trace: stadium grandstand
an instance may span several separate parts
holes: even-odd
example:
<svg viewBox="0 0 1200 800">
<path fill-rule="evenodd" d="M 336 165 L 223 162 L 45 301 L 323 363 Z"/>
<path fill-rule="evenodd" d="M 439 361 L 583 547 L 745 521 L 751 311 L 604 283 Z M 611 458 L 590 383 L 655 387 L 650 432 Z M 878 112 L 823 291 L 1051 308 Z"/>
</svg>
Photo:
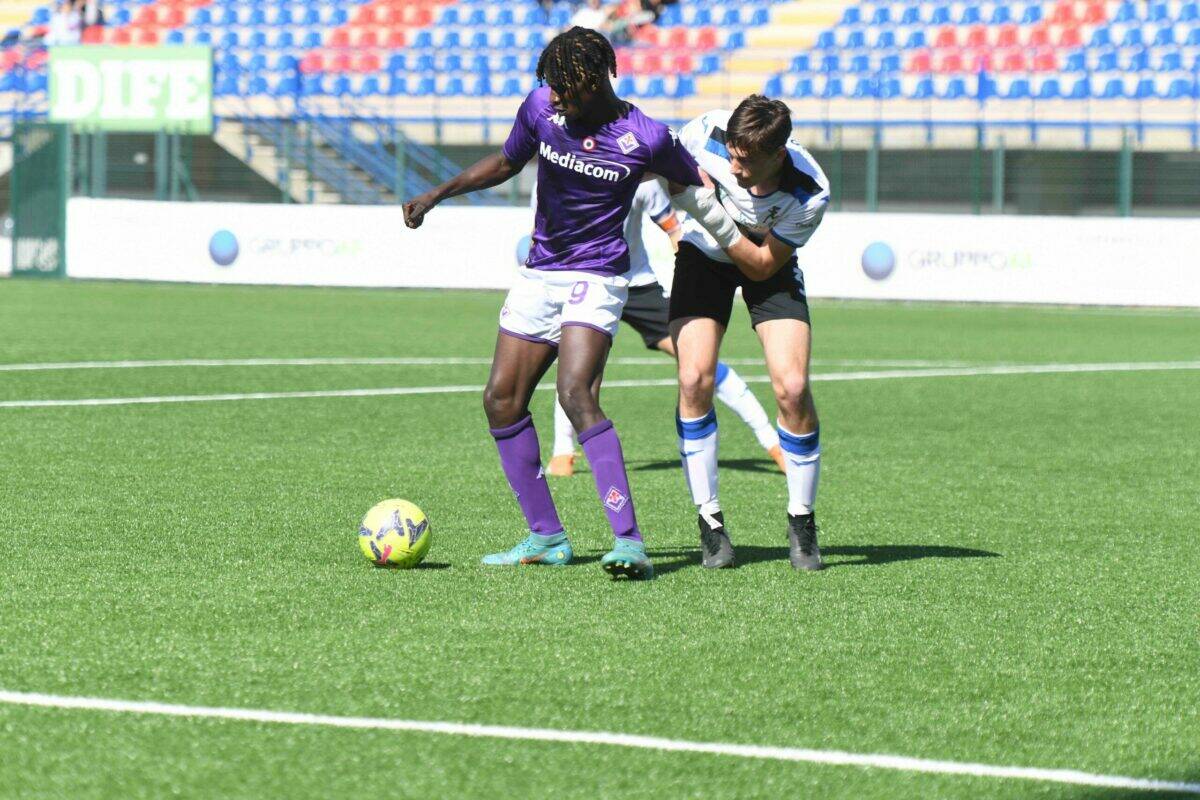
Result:
<svg viewBox="0 0 1200 800">
<path fill-rule="evenodd" d="M 936 210 L 988 206 L 988 180 L 1001 208 L 1013 189 L 983 175 L 985 155 L 1003 149 L 1062 153 L 1042 170 L 1054 174 L 1103 172 L 1104 196 L 1093 203 L 1056 201 L 1044 180 L 1029 210 L 1131 209 L 1134 188 L 1119 186 L 1136 155 L 1138 175 L 1180 176 L 1180 163 L 1154 154 L 1195 152 L 1200 145 L 1200 3 L 1195 0 L 1022 0 L 1018 2 L 788 0 L 683 0 L 655 7 L 653 16 L 610 20 L 618 55 L 617 91 L 660 119 L 678 123 L 757 91 L 787 100 L 796 115 L 797 137 L 817 152 L 838 152 L 830 172 L 839 196 L 868 209 L 877 206 L 880 192 L 915 182 L 903 167 L 927 160 L 912 151 L 947 149 L 951 172 L 980 187 Z M 483 147 L 502 142 L 517 104 L 534 87 L 537 56 L 550 37 L 571 23 L 579 4 L 424 0 L 110 0 L 101 4 L 103 24 L 84 25 L 77 36 L 84 45 L 212 47 L 214 108 L 218 124 L 213 141 L 293 200 L 391 202 L 444 176 Z M 56 8 L 23 1 L 6 3 L 1 22 L 10 26 L 0 57 L 0 104 L 8 121 L 44 116 L 48 102 L 47 47 Z M 1159 198 L 1149 189 L 1144 201 L 1168 212 L 1191 197 Z M 1072 165 L 1088 152 L 1104 154 L 1082 168 Z M 1062 192 L 1084 199 L 1093 189 L 1081 185 Z M 1181 167 L 1188 185 L 1197 174 L 1190 159 Z M 494 192 L 469 202 L 505 201 Z M 303 169 L 295 166 L 297 148 L 305 149 Z M 532 179 L 527 176 L 515 191 L 527 192 Z"/>
</svg>

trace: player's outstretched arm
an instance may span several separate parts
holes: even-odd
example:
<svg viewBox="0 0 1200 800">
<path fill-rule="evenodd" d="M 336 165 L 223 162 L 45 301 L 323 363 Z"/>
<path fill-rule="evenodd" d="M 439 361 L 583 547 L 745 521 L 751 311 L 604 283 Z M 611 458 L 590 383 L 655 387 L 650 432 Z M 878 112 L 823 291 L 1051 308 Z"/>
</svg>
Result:
<svg viewBox="0 0 1200 800">
<path fill-rule="evenodd" d="M 403 206 L 404 219 L 407 226 L 414 229 L 420 227 L 426 213 L 443 200 L 459 195 L 492 187 L 503 183 L 519 173 L 524 164 L 512 161 L 501 152 L 497 152 L 482 159 L 453 178 L 407 202 Z"/>
<path fill-rule="evenodd" d="M 742 237 L 730 247 L 722 248 L 743 274 L 754 281 L 762 281 L 771 277 L 790 260 L 795 251 L 794 247 L 779 240 L 772 234 L 768 233 L 762 245 L 756 245 L 745 237 Z"/>
</svg>

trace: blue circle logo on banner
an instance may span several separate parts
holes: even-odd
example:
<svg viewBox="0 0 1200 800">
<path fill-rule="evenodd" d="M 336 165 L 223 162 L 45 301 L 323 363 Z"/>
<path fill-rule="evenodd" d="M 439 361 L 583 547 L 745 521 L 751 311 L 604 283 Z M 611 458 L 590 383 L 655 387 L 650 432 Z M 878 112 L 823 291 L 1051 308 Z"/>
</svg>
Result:
<svg viewBox="0 0 1200 800">
<path fill-rule="evenodd" d="M 861 264 L 864 273 L 873 280 L 880 281 L 889 277 L 895 269 L 896 263 L 895 253 L 890 246 L 882 242 L 874 242 L 867 246 L 862 255 Z"/>
<path fill-rule="evenodd" d="M 239 244 L 234 234 L 228 230 L 222 229 L 213 234 L 209 243 L 209 253 L 215 263 L 224 267 L 229 266 L 237 259 L 239 252 Z"/>
</svg>

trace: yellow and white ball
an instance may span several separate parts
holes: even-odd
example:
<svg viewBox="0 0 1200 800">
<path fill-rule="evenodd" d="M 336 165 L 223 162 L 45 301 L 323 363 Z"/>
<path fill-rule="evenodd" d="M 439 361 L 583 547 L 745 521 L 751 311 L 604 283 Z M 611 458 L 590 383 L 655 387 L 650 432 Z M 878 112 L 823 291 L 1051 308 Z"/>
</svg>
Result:
<svg viewBox="0 0 1200 800">
<path fill-rule="evenodd" d="M 368 511 L 360 524 L 358 539 L 363 555 L 377 565 L 411 569 L 421 562 L 430 546 L 431 534 L 429 522 L 424 513 L 415 505 L 405 500 L 390 499 L 377 504 Z"/>
</svg>

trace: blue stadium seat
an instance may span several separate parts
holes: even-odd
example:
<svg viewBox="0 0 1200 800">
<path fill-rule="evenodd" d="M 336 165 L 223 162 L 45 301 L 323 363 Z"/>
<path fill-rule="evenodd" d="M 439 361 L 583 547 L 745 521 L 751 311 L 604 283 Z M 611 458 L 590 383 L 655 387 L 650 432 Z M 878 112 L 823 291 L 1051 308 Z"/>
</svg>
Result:
<svg viewBox="0 0 1200 800">
<path fill-rule="evenodd" d="M 1040 4 L 1031 4 L 1025 7 L 1018 22 L 1023 25 L 1031 25 L 1042 21 L 1043 17 L 1043 10 Z"/>
<path fill-rule="evenodd" d="M 910 97 L 912 99 L 920 100 L 929 99 L 934 96 L 934 85 L 931 77 L 923 77 L 918 80 Z"/>
<path fill-rule="evenodd" d="M 1118 70 L 1120 68 L 1118 62 L 1118 53 L 1112 50 L 1099 53 L 1096 62 L 1096 71 L 1105 72 Z"/>
<path fill-rule="evenodd" d="M 879 86 L 879 97 L 884 100 L 897 98 L 903 95 L 900 80 L 891 76 L 880 81 Z"/>
<path fill-rule="evenodd" d="M 888 29 L 877 32 L 879 33 L 873 45 L 873 49 L 894 49 L 896 46 L 895 34 L 893 30 Z"/>
<path fill-rule="evenodd" d="M 51 12 L 49 8 L 44 6 L 42 6 L 35 9 L 31 21 L 32 25 L 48 25 L 51 19 Z"/>
<path fill-rule="evenodd" d="M 498 49 L 517 49 L 516 33 L 507 29 L 506 31 L 501 31 L 497 44 Z"/>
<path fill-rule="evenodd" d="M 115 12 L 112 18 L 111 24 L 115 26 L 121 26 L 128 25 L 132 19 L 132 12 L 127 8 L 122 8 Z"/>
<path fill-rule="evenodd" d="M 694 78 L 689 75 L 678 75 L 675 86 L 671 96 L 676 99 L 680 99 L 690 97 L 696 94 L 696 87 Z"/>
<path fill-rule="evenodd" d="M 1162 96 L 1166 99 L 1195 99 L 1197 88 L 1195 80 L 1191 80 L 1183 78 L 1176 78 L 1171 81 L 1166 91 Z"/>
<path fill-rule="evenodd" d="M 225 74 L 216 81 L 213 88 L 214 95 L 219 96 L 230 96 L 239 94 L 238 78 L 234 74 Z"/>
<path fill-rule="evenodd" d="M 763 88 L 763 94 L 769 97 L 776 98 L 781 97 L 783 93 L 783 85 L 782 78 L 778 73 L 768 78 Z"/>
<path fill-rule="evenodd" d="M 339 27 L 345 25 L 349 20 L 348 10 L 341 8 L 335 8 L 330 14 L 329 18 L 326 23 L 331 27 Z"/>
<path fill-rule="evenodd" d="M 352 91 L 355 97 L 373 97 L 383 95 L 377 75 L 368 75 L 357 88 Z"/>
<path fill-rule="evenodd" d="M 391 74 L 388 80 L 386 95 L 391 96 L 402 96 L 408 94 L 407 79 L 405 75 L 399 74 Z"/>
<path fill-rule="evenodd" d="M 1200 5 L 1196 2 L 1186 2 L 1180 9 L 1177 21 L 1182 23 L 1187 22 L 1195 22 L 1200 20 Z"/>
<path fill-rule="evenodd" d="M 489 74 L 491 72 L 488 54 L 479 52 L 472 57 L 470 64 L 470 70 L 480 76 Z"/>
<path fill-rule="evenodd" d="M 500 62 L 498 71 L 503 72 L 515 72 L 519 71 L 518 60 L 517 55 L 510 53 L 506 53 L 500 56 Z"/>
<path fill-rule="evenodd" d="M 457 25 L 461 24 L 460 19 L 459 9 L 452 5 L 444 7 L 438 20 L 438 24 L 444 26 Z"/>
<path fill-rule="evenodd" d="M 238 47 L 240 43 L 240 39 L 237 32 L 231 30 L 224 33 L 218 43 L 218 47 L 225 50 L 233 49 Z"/>
<path fill-rule="evenodd" d="M 809 54 L 803 53 L 793 57 L 790 68 L 790 72 L 807 72 L 811 71 L 811 63 Z"/>
<path fill-rule="evenodd" d="M 319 48 L 322 44 L 322 40 L 321 33 L 317 30 L 310 30 L 305 34 L 301 44 L 301 49 L 308 49 Z"/>
<path fill-rule="evenodd" d="M 1143 49 L 1130 52 L 1125 70 L 1132 72 L 1142 72 L 1150 69 L 1149 51 Z"/>
<path fill-rule="evenodd" d="M 443 57 L 440 69 L 444 72 L 462 72 L 464 68 L 461 55 L 457 53 L 450 53 Z"/>
<path fill-rule="evenodd" d="M 251 55 L 245 67 L 248 71 L 255 72 L 265 71 L 267 67 L 266 54 L 259 52 Z"/>
<path fill-rule="evenodd" d="M 432 53 L 427 52 L 418 55 L 414 70 L 421 72 L 435 72 L 437 68 L 434 57 Z"/>
<path fill-rule="evenodd" d="M 299 93 L 300 83 L 298 79 L 293 75 L 286 75 L 278 80 L 271 90 L 270 94 L 274 97 L 280 97 L 293 96 Z"/>
<path fill-rule="evenodd" d="M 246 24 L 253 26 L 264 26 L 267 24 L 266 13 L 262 8 L 251 8 Z"/>
<path fill-rule="evenodd" d="M 871 72 L 870 58 L 866 55 L 859 54 L 851 57 L 847 71 L 851 73 L 866 73 Z"/>
<path fill-rule="evenodd" d="M 311 74 L 303 77 L 300 87 L 300 95 L 305 97 L 312 96 L 317 96 L 325 94 L 325 89 L 320 75 Z"/>
<path fill-rule="evenodd" d="M 665 81 L 662 76 L 653 76 L 646 81 L 639 94 L 640 97 L 648 99 L 657 99 L 667 96 Z"/>
<path fill-rule="evenodd" d="M 570 23 L 571 12 L 569 9 L 560 6 L 555 8 L 550 15 L 549 23 L 549 27 L 560 28 L 566 27 Z"/>
<path fill-rule="evenodd" d="M 1091 92 L 1090 79 L 1086 76 L 1078 79 L 1074 84 L 1070 93 L 1066 95 L 1067 99 L 1078 100 L 1086 99 L 1091 97 Z"/>
<path fill-rule="evenodd" d="M 633 78 L 629 76 L 623 76 L 618 79 L 618 83 L 615 91 L 618 96 L 630 96 L 634 95 L 636 88 Z"/>
<path fill-rule="evenodd" d="M 250 35 L 246 43 L 246 47 L 253 49 L 265 48 L 267 45 L 267 40 L 265 30 L 255 30 Z"/>
<path fill-rule="evenodd" d="M 955 77 L 950 79 L 941 95 L 942 99 L 951 100 L 961 99 L 967 96 L 966 86 L 963 78 L 959 77 Z"/>
<path fill-rule="evenodd" d="M 411 95 L 417 97 L 426 97 L 435 94 L 437 90 L 435 78 L 431 75 L 427 75 L 420 78 L 416 86 L 412 88 Z"/>
<path fill-rule="evenodd" d="M 1003 98 L 1009 100 L 1028 99 L 1031 95 L 1031 89 L 1029 80 L 1025 78 L 1017 78 L 1012 81 L 1007 90 L 1003 95 Z"/>
<path fill-rule="evenodd" d="M 177 29 L 169 31 L 165 40 L 165 44 L 172 45 L 179 45 L 184 44 L 184 35 L 182 30 Z"/>
<path fill-rule="evenodd" d="M 298 61 L 296 57 L 288 53 L 284 53 L 275 60 L 273 67 L 274 71 L 279 72 L 295 72 L 298 68 Z"/>
<path fill-rule="evenodd" d="M 839 25 L 842 26 L 849 26 L 861 24 L 862 20 L 861 11 L 858 6 L 848 6 L 843 12 Z"/>
<path fill-rule="evenodd" d="M 819 33 L 815 46 L 815 49 L 834 49 L 837 45 L 833 32 L 827 30 Z"/>
<path fill-rule="evenodd" d="M 965 6 L 959 19 L 959 25 L 973 25 L 982 23 L 982 14 L 980 6 Z"/>
<path fill-rule="evenodd" d="M 1088 70 L 1085 51 L 1077 51 L 1069 53 L 1063 68 L 1063 72 L 1087 72 Z"/>
<path fill-rule="evenodd" d="M 191 20 L 191 25 L 196 27 L 205 26 L 212 24 L 212 17 L 210 9 L 206 7 L 196 9 Z M 127 9 L 121 9 L 114 18 L 113 24 L 118 25 L 128 24 L 130 14 Z M 119 19 L 122 15 L 125 17 L 124 22 Z"/>
<path fill-rule="evenodd" d="M 322 24 L 321 13 L 316 7 L 308 7 L 304 12 L 298 23 L 304 26 L 314 26 Z"/>
<path fill-rule="evenodd" d="M 535 29 L 530 31 L 525 43 L 525 47 L 541 51 L 546 47 L 547 41 L 543 31 Z"/>
<path fill-rule="evenodd" d="M 1141 100 L 1154 98 L 1157 94 L 1155 82 L 1153 78 L 1143 78 L 1138 81 L 1134 91 L 1133 98 Z"/>
<path fill-rule="evenodd" d="M 1163 53 L 1157 68 L 1159 72 L 1175 72 L 1183 70 L 1183 64 L 1182 53 L 1176 49 Z"/>
<path fill-rule="evenodd" d="M 1047 78 L 1042 83 L 1036 95 L 1036 99 L 1041 100 L 1046 100 L 1057 99 L 1061 97 L 1061 89 L 1059 81 L 1054 78 Z"/>
<path fill-rule="evenodd" d="M 1099 27 L 1094 30 L 1089 44 L 1091 48 L 1107 47 L 1112 45 L 1111 32 L 1109 28 L 1105 27 Z"/>
<path fill-rule="evenodd" d="M 472 34 L 469 47 L 474 50 L 485 50 L 489 48 L 488 32 L 484 30 L 479 30 Z"/>
<path fill-rule="evenodd" d="M 912 31 L 909 35 L 904 46 L 905 49 L 921 49 L 927 47 L 927 42 L 924 30 L 917 29 Z"/>
<path fill-rule="evenodd" d="M 1169 8 L 1166 3 L 1154 3 L 1149 6 L 1146 21 L 1160 24 L 1172 22 Z"/>
<path fill-rule="evenodd" d="M 432 30 L 423 29 L 418 31 L 416 36 L 409 45 L 414 49 L 430 49 L 434 46 Z"/>
<path fill-rule="evenodd" d="M 721 67 L 720 55 L 712 54 L 707 54 L 701 57 L 698 72 L 701 75 L 706 76 L 715 74 L 720 71 Z"/>
<path fill-rule="evenodd" d="M 662 27 L 672 27 L 682 25 L 683 23 L 682 15 L 678 5 L 672 4 L 664 8 L 662 13 L 659 18 L 657 24 Z"/>
<path fill-rule="evenodd" d="M 450 76 L 445 82 L 438 92 L 439 95 L 449 97 L 462 96 L 466 94 L 466 89 L 462 78 L 458 76 Z"/>
<path fill-rule="evenodd" d="M 861 49 L 866 47 L 865 33 L 861 30 L 853 30 L 847 35 L 844 47 L 848 49 Z"/>
<path fill-rule="evenodd" d="M 989 20 L 989 24 L 994 25 L 1001 25 L 1010 23 L 1012 18 L 1009 4 L 1002 3 L 998 3 L 994 6 L 992 14 Z"/>
<path fill-rule="evenodd" d="M 740 9 L 735 6 L 729 6 L 724 11 L 719 23 L 723 27 L 739 26 L 743 24 L 741 18 Z"/>
<path fill-rule="evenodd" d="M 753 27 L 760 27 L 766 25 L 770 22 L 770 13 L 768 9 L 760 6 L 755 8 L 748 22 L 748 26 Z"/>
<path fill-rule="evenodd" d="M 1124 83 L 1119 77 L 1108 80 L 1104 88 L 1103 92 L 1099 95 L 1100 99 L 1119 99 L 1125 97 Z"/>
<path fill-rule="evenodd" d="M 480 27 L 488 25 L 485 9 L 481 7 L 477 7 L 471 11 L 464 25 L 475 27 Z"/>
<path fill-rule="evenodd" d="M 861 77 L 856 82 L 850 97 L 857 99 L 874 99 L 878 97 L 878 88 L 877 83 L 873 78 L 867 77 Z"/>
<path fill-rule="evenodd" d="M 900 25 L 908 26 L 921 24 L 920 9 L 918 5 L 913 4 L 905 6 L 900 19 Z"/>
<path fill-rule="evenodd" d="M 226 6 L 223 10 L 220 16 L 216 18 L 216 24 L 223 27 L 228 27 L 235 26 L 239 24 L 238 16 L 234 8 Z"/>
<path fill-rule="evenodd" d="M 516 97 L 523 96 L 525 93 L 522 88 L 520 79 L 511 77 L 504 80 L 499 94 L 503 97 Z"/>
<path fill-rule="evenodd" d="M 899 73 L 902 69 L 900 58 L 897 54 L 887 54 L 880 59 L 879 66 L 880 71 L 884 73 Z"/>
<path fill-rule="evenodd" d="M 843 97 L 844 93 L 840 78 L 834 77 L 827 77 L 825 84 L 820 95 L 822 99 L 831 99 Z"/>
<path fill-rule="evenodd" d="M 813 82 L 811 78 L 805 77 L 801 77 L 794 82 L 790 88 L 789 97 L 793 98 L 802 99 L 810 98 L 814 96 Z"/>
<path fill-rule="evenodd" d="M 828 73 L 841 71 L 840 57 L 835 53 L 829 53 L 822 57 L 820 67 L 820 71 Z"/>
<path fill-rule="evenodd" d="M 525 26 L 534 26 L 547 25 L 549 22 L 548 14 L 539 6 L 531 6 L 526 11 L 522 23 Z"/>
<path fill-rule="evenodd" d="M 941 5 L 934 8 L 930 18 L 930 25 L 948 25 L 952 23 L 950 6 L 945 5 Z"/>
<path fill-rule="evenodd" d="M 289 30 L 276 31 L 276 36 L 271 46 L 278 50 L 284 50 L 292 48 L 295 46 L 294 34 Z"/>
<path fill-rule="evenodd" d="M 1200 27 L 1193 27 L 1190 31 L 1187 37 L 1185 44 L 1190 47 L 1200 46 Z"/>
<path fill-rule="evenodd" d="M 697 6 L 693 17 L 691 21 L 691 27 L 700 27 L 711 26 L 713 22 L 710 10 L 704 6 Z"/>
<path fill-rule="evenodd" d="M 211 45 L 212 41 L 211 33 L 207 30 L 199 30 L 196 34 L 192 41 L 193 44 L 200 45 Z"/>
<path fill-rule="evenodd" d="M 448 30 L 445 33 L 439 46 L 448 49 L 462 47 L 461 34 L 456 30 Z"/>
<path fill-rule="evenodd" d="M 1130 48 L 1135 47 L 1140 47 L 1144 45 L 1141 27 L 1132 27 L 1127 29 L 1120 43 L 1122 47 Z"/>
<path fill-rule="evenodd" d="M 869 23 L 872 26 L 886 26 L 891 24 L 891 12 L 888 6 L 883 5 L 876 6 Z"/>
<path fill-rule="evenodd" d="M 507 7 L 502 7 L 497 13 L 496 18 L 493 23 L 496 27 L 505 26 L 512 26 L 516 24 L 513 10 Z"/>
<path fill-rule="evenodd" d="M 1137 6 L 1132 2 L 1125 2 L 1118 7 L 1112 18 L 1113 22 L 1121 23 L 1134 22 L 1138 22 Z"/>
<path fill-rule="evenodd" d="M 352 94 L 352 85 L 349 77 L 345 75 L 338 75 L 333 80 L 328 92 L 331 95 L 341 97 Z"/>
<path fill-rule="evenodd" d="M 252 76 L 247 86 L 246 94 L 249 96 L 266 95 L 269 93 L 268 84 L 266 77 L 261 75 Z"/>
</svg>

